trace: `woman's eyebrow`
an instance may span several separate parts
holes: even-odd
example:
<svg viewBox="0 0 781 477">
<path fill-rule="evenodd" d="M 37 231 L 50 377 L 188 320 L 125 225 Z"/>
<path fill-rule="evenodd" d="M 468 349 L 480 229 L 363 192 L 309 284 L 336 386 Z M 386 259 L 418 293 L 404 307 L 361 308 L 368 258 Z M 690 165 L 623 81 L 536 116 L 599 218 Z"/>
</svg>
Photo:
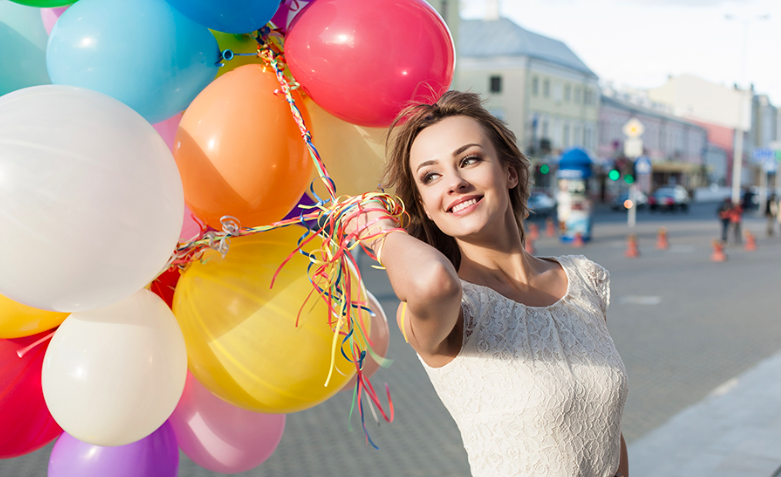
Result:
<svg viewBox="0 0 781 477">
<path fill-rule="evenodd" d="M 469 148 L 473 146 L 481 147 L 480 144 L 475 143 L 471 143 L 462 146 L 455 150 L 452 155 L 455 156 L 459 155 Z"/>
</svg>

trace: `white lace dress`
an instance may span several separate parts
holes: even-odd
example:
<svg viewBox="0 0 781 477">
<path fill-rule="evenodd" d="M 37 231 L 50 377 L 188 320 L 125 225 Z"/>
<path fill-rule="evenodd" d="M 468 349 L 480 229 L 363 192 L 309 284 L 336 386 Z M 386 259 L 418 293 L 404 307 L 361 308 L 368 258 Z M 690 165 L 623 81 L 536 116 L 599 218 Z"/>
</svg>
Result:
<svg viewBox="0 0 781 477">
<path fill-rule="evenodd" d="M 609 297 L 609 274 L 605 269 L 582 256 L 564 256 L 553 259 L 560 263 L 568 278 L 567 293 L 558 302 L 546 307 L 530 307 L 516 302 L 489 288 L 463 281 L 464 332 L 462 349 L 454 360 L 441 368 L 432 368 L 423 364 L 438 394 L 460 429 L 473 477 L 543 476 L 548 477 L 613 477 L 620 462 L 620 424 L 628 390 L 626 370 L 609 334 L 605 320 Z"/>
</svg>

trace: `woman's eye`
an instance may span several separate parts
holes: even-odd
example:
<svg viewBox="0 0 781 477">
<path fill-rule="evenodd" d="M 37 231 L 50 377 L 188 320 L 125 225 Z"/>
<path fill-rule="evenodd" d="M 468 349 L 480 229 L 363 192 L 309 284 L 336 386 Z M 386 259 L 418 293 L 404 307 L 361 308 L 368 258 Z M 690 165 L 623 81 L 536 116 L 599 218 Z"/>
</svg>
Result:
<svg viewBox="0 0 781 477">
<path fill-rule="evenodd" d="M 424 174 L 421 180 L 425 185 L 435 178 L 437 174 L 432 172 L 427 172 L 429 173 Z"/>
<path fill-rule="evenodd" d="M 480 158 L 476 156 L 466 156 L 468 157 L 463 158 L 461 162 L 461 166 L 463 167 L 474 163 L 480 160 Z"/>
</svg>

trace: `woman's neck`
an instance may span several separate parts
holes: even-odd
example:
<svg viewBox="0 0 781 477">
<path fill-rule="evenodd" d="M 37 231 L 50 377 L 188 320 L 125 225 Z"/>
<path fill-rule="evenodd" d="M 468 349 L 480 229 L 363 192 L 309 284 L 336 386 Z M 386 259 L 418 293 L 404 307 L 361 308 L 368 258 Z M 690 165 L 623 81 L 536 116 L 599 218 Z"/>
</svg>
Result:
<svg viewBox="0 0 781 477">
<path fill-rule="evenodd" d="M 525 284 L 529 283 L 530 274 L 535 273 L 530 263 L 530 256 L 525 253 L 519 229 L 514 217 L 510 215 L 498 226 L 487 230 L 479 236 L 456 239 L 461 253 L 461 259 L 458 273 L 459 277 L 467 281 L 488 286 L 494 283 L 516 283 Z"/>
</svg>

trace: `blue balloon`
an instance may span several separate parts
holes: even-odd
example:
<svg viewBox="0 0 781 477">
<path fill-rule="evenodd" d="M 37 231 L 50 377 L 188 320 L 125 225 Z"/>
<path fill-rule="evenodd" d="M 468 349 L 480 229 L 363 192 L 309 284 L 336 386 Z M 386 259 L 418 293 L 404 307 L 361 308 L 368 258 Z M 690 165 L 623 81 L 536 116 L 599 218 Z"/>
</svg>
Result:
<svg viewBox="0 0 781 477">
<path fill-rule="evenodd" d="M 166 0 L 176 9 L 193 20 L 213 30 L 221 32 L 238 34 L 251 32 L 260 28 L 269 22 L 281 4 L 280 0 Z"/>
<path fill-rule="evenodd" d="M 108 95 L 125 103 L 153 124 L 169 118 L 185 109 L 203 88 L 207 86 L 216 76 L 220 54 L 216 39 L 205 27 L 189 19 L 174 9 L 164 0 L 80 0 L 63 13 L 50 34 L 46 55 L 48 72 L 53 84 L 71 85 L 91 89 Z"/>
</svg>

